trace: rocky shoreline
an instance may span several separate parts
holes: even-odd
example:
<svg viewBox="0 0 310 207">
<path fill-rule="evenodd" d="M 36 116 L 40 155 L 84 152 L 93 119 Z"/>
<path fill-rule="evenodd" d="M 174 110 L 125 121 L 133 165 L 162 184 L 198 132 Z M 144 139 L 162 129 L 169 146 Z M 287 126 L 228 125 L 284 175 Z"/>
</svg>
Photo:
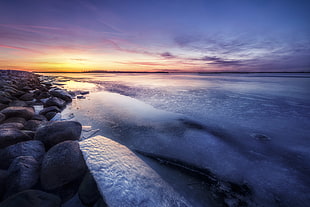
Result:
<svg viewBox="0 0 310 207">
<path fill-rule="evenodd" d="M 54 207 L 62 206 L 66 207 L 77 206 L 92 206 L 96 207 L 107 206 L 98 191 L 96 183 L 88 170 L 79 146 L 79 140 L 81 135 L 82 127 L 80 123 L 75 121 L 57 121 L 60 114 L 67 104 L 71 102 L 74 94 L 53 86 L 51 81 L 40 76 L 29 72 L 19 71 L 1 70 L 0 75 L 0 192 L 0 207 L 18 206 L 29 207 L 37 207 L 41 206 Z"/>
</svg>

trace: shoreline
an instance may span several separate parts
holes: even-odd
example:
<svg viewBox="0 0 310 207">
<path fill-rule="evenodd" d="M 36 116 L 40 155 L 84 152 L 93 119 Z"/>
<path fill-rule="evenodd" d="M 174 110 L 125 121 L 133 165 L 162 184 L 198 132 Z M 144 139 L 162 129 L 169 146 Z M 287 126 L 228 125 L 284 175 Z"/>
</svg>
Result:
<svg viewBox="0 0 310 207">
<path fill-rule="evenodd" d="M 52 81 L 41 76 L 30 72 L 6 70 L 0 72 L 1 79 L 0 84 L 0 169 L 0 206 L 30 206 L 34 207 L 39 206 L 77 206 L 81 207 L 90 205 L 107 206 L 99 193 L 95 182 L 86 165 L 79 146 L 79 141 L 81 136 L 82 126 L 79 122 L 73 121 L 58 121 L 61 112 L 72 100 L 75 95 L 63 89 L 61 89 L 53 85 Z"/>
</svg>

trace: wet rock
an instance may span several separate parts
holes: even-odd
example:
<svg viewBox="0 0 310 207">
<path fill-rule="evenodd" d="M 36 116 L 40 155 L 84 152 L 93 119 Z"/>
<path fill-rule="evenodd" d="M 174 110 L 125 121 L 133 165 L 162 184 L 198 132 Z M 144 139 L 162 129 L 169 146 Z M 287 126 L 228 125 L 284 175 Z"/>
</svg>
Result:
<svg viewBox="0 0 310 207">
<path fill-rule="evenodd" d="M 39 179 L 39 163 L 31 156 L 20 156 L 16 158 L 15 158 L 11 164 L 8 170 L 8 176 L 6 184 L 7 187 L 5 197 L 7 197 L 19 192 L 32 188 L 38 181 Z"/>
<path fill-rule="evenodd" d="M 21 130 L 13 128 L 3 128 L 5 129 L 0 129 L 0 148 L 3 148 L 8 146 L 11 145 L 15 144 L 19 142 L 31 140 L 31 137 L 30 137 L 21 131 Z"/>
<path fill-rule="evenodd" d="M 50 112 L 56 112 L 57 113 L 62 111 L 57 107 L 55 106 L 49 106 L 51 107 L 47 107 L 40 111 L 39 113 L 40 115 L 44 115 Z"/>
<path fill-rule="evenodd" d="M 34 131 L 36 131 L 39 126 L 42 122 L 43 121 L 35 120 L 28 120 L 26 124 L 24 125 L 24 129 Z"/>
<path fill-rule="evenodd" d="M 42 92 L 35 98 L 40 99 L 50 98 L 48 97 L 52 96 L 47 92 Z"/>
<path fill-rule="evenodd" d="M 53 89 L 55 90 L 51 90 L 50 93 L 52 95 L 56 97 L 60 98 L 65 101 L 67 102 L 71 102 L 72 101 L 72 97 L 71 96 L 67 91 L 59 89 Z"/>
<path fill-rule="evenodd" d="M 9 104 L 12 100 L 4 96 L 0 96 L 0 103 L 5 104 Z"/>
<path fill-rule="evenodd" d="M 31 140 L 33 140 L 35 135 L 35 131 L 27 130 L 21 130 L 21 131 L 30 137 L 31 137 Z"/>
<path fill-rule="evenodd" d="M 26 107 L 29 105 L 24 101 L 19 100 L 15 100 L 13 101 L 8 105 L 11 106 L 17 106 L 22 107 Z"/>
<path fill-rule="evenodd" d="M 0 202 L 5 192 L 6 181 L 8 176 L 8 172 L 5 170 L 0 170 Z"/>
<path fill-rule="evenodd" d="M 54 97 L 52 97 L 48 99 L 45 104 L 46 107 L 51 106 L 57 106 L 59 108 L 64 108 L 66 106 L 66 102 L 60 98 Z"/>
<path fill-rule="evenodd" d="M 45 114 L 46 119 L 50 121 L 51 120 L 59 113 L 56 112 L 49 112 Z"/>
<path fill-rule="evenodd" d="M 73 181 L 77 179 L 83 175 L 86 169 L 86 165 L 83 157 L 79 147 L 79 143 L 75 141 L 66 141 L 56 145 L 49 150 L 45 155 L 42 164 L 41 172 L 40 177 L 42 187 L 47 190 L 52 190 L 60 187 Z"/>
<path fill-rule="evenodd" d="M 62 201 L 62 203 L 64 203 L 71 199 L 75 195 L 76 195 L 83 178 L 83 176 L 80 176 L 79 178 L 72 181 L 71 182 L 60 187 L 51 191 L 52 192 L 60 197 Z"/>
<path fill-rule="evenodd" d="M 50 148 L 54 145 L 67 140 L 77 140 L 80 138 L 82 127 L 80 123 L 75 121 L 58 121 L 54 122 L 51 122 L 38 128 L 35 137 L 36 140 L 40 140 L 45 144 L 46 148 Z"/>
<path fill-rule="evenodd" d="M 2 122 L 5 123 L 19 123 L 23 125 L 27 124 L 26 123 L 26 122 L 25 118 L 19 117 L 11 117 Z"/>
<path fill-rule="evenodd" d="M 45 153 L 45 149 L 44 145 L 41 141 L 35 140 L 31 140 L 29 141 L 22 142 L 12 145 L 11 145 L 3 149 L 0 149 L 0 168 L 3 169 L 7 169 L 15 158 L 21 156 L 32 156 L 39 164 L 41 163 Z"/>
<path fill-rule="evenodd" d="M 6 123 L 0 124 L 0 129 L 5 129 L 9 128 L 22 129 L 24 128 L 24 125 L 20 123 L 15 123 L 17 122 L 13 123 L 15 122 L 11 123 Z"/>
<path fill-rule="evenodd" d="M 61 205 L 61 201 L 59 197 L 55 195 L 41 191 L 37 190 L 28 190 L 21 192 L 14 195 L 7 199 L 1 203 L 0 202 L 0 207 L 60 207 Z"/>
<path fill-rule="evenodd" d="M 89 94 L 89 91 L 81 91 L 80 94 L 83 95 Z"/>
<path fill-rule="evenodd" d="M 4 114 L 0 113 L 0 123 L 6 119 L 6 116 Z"/>
<path fill-rule="evenodd" d="M 108 206 L 105 201 L 104 201 L 102 197 L 95 203 L 96 204 L 92 207 L 108 207 Z"/>
<path fill-rule="evenodd" d="M 97 185 L 93 177 L 90 172 L 87 172 L 83 179 L 83 180 L 79 188 L 78 193 L 79 197 L 83 204 L 93 206 L 96 202 L 101 196 L 98 190 Z"/>
<path fill-rule="evenodd" d="M 0 103 L 0 110 L 2 110 L 7 107 L 8 107 L 8 105 Z"/>
<path fill-rule="evenodd" d="M 32 118 L 34 114 L 34 109 L 31 107 L 19 107 L 11 106 L 13 107 L 8 107 L 2 110 L 1 113 L 2 113 L 8 117 L 22 117 L 28 120 Z"/>
<path fill-rule="evenodd" d="M 19 99 L 25 101 L 30 101 L 34 99 L 34 97 L 33 93 L 26 93 L 19 98 Z"/>
<path fill-rule="evenodd" d="M 86 99 L 86 97 L 80 95 L 76 97 L 79 99 Z"/>
<path fill-rule="evenodd" d="M 36 114 L 32 117 L 32 120 L 47 121 L 46 117 L 42 115 Z"/>
</svg>

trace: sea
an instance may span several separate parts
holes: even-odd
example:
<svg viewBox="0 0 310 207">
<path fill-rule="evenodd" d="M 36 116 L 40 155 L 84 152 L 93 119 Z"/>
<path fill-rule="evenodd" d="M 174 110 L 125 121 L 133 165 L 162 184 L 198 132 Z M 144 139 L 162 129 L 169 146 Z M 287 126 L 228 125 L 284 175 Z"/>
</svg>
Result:
<svg viewBox="0 0 310 207">
<path fill-rule="evenodd" d="M 77 96 L 61 115 L 63 120 L 77 120 L 83 124 L 83 139 L 90 139 L 95 135 L 102 135 L 126 146 L 134 152 L 161 176 L 171 186 L 194 206 L 308 206 L 310 201 L 310 73 L 305 73 L 41 73 L 59 87 L 75 92 Z"/>
</svg>

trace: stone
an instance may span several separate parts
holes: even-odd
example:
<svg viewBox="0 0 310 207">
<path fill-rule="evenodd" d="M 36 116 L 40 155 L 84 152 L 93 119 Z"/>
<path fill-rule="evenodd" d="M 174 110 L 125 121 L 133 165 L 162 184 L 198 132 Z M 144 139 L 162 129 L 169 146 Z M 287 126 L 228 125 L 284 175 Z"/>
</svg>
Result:
<svg viewBox="0 0 310 207">
<path fill-rule="evenodd" d="M 11 106 L 13 107 L 8 107 L 2 110 L 1 113 L 2 113 L 8 117 L 22 117 L 28 120 L 32 118 L 34 114 L 34 109 L 31 107 L 25 107 Z"/>
<path fill-rule="evenodd" d="M 0 113 L 0 123 L 6 119 L 6 116 L 4 114 Z"/>
<path fill-rule="evenodd" d="M 0 94 L 0 103 L 5 104 L 9 104 L 12 100 L 4 96 L 1 96 Z"/>
<path fill-rule="evenodd" d="M 11 145 L 15 144 L 19 142 L 31 140 L 31 137 L 30 137 L 21 131 L 21 130 L 13 128 L 3 128 L 5 129 L 0 129 L 0 148 L 3 148 L 8 146 Z"/>
<path fill-rule="evenodd" d="M 32 188 L 39 180 L 39 175 L 40 167 L 38 162 L 31 156 L 20 156 L 16 158 L 15 158 L 11 164 L 8 170 L 8 176 L 6 184 L 6 193 L 4 197 L 7 197 L 19 192 Z"/>
<path fill-rule="evenodd" d="M 40 111 L 39 113 L 40 115 L 44 115 L 48 113 L 49 112 L 56 112 L 57 113 L 62 111 L 57 107 L 55 106 L 49 106 L 51 107 L 47 107 Z"/>
<path fill-rule="evenodd" d="M 46 119 L 50 121 L 51 120 L 59 113 L 56 112 L 49 112 L 45 114 Z"/>
<path fill-rule="evenodd" d="M 40 99 L 50 98 L 48 97 L 52 96 L 47 92 L 42 92 L 35 98 Z"/>
<path fill-rule="evenodd" d="M 0 125 L 0 129 L 7 129 L 9 128 L 22 129 L 24 128 L 24 125 L 20 123 L 14 122 L 10 123 L 4 123 Z"/>
<path fill-rule="evenodd" d="M 0 207 L 61 207 L 61 201 L 59 197 L 55 195 L 41 191 L 37 190 L 27 190 L 22 192 L 21 192 L 14 195 L 7 199 L 1 203 L 0 202 Z"/>
<path fill-rule="evenodd" d="M 28 141 L 22 142 L 12 145 L 11 145 L 3 149 L 0 149 L 0 169 L 7 169 L 15 158 L 21 156 L 31 156 L 40 164 L 42 161 L 45 153 L 45 149 L 44 145 L 41 141 L 35 140 L 32 140 Z"/>
<path fill-rule="evenodd" d="M 92 206 L 95 207 L 108 207 L 108 206 L 102 197 Z"/>
<path fill-rule="evenodd" d="M 51 190 L 56 189 L 69 183 L 77 179 L 83 175 L 86 169 L 86 165 L 81 151 L 79 147 L 79 143 L 75 141 L 66 141 L 56 145 L 49 150 L 45 155 L 43 159 L 42 164 L 40 178 L 41 184 L 44 190 Z"/>
<path fill-rule="evenodd" d="M 8 172 L 5 170 L 0 170 L 0 202 L 5 192 L 5 188 L 8 175 Z"/>
<path fill-rule="evenodd" d="M 83 204 L 91 206 L 95 204 L 96 202 L 101 196 L 98 190 L 96 182 L 90 172 L 87 172 L 83 179 L 83 180 L 79 188 L 78 193 L 79 197 Z"/>
<path fill-rule="evenodd" d="M 32 141 L 33 140 L 35 135 L 35 131 L 25 130 L 21 130 L 21 131 L 30 137 L 31 137 Z"/>
<path fill-rule="evenodd" d="M 31 101 L 35 98 L 34 97 L 33 93 L 26 93 L 19 98 L 19 99 L 25 101 Z"/>
<path fill-rule="evenodd" d="M 45 105 L 46 107 L 51 106 L 57 106 L 59 108 L 64 108 L 66 106 L 66 102 L 60 98 L 54 97 L 52 97 L 48 99 L 45 103 Z"/>
<path fill-rule="evenodd" d="M 41 140 L 45 145 L 47 149 L 61 142 L 68 140 L 77 140 L 80 138 L 82 127 L 80 123 L 75 121 L 58 121 L 54 122 L 51 122 L 41 126 L 37 130 L 35 137 L 36 140 Z"/>
<path fill-rule="evenodd" d="M 62 201 L 62 203 L 64 203 L 71 199 L 76 195 L 83 178 L 83 176 L 78 177 L 80 178 L 74 180 L 69 183 L 62 186 L 56 189 L 52 190 L 52 192 L 60 197 Z"/>
<path fill-rule="evenodd" d="M 15 106 L 26 107 L 29 105 L 24 101 L 19 100 L 15 100 L 13 101 L 8 105 L 11 106 Z"/>
<path fill-rule="evenodd" d="M 67 91 L 59 89 L 53 89 L 55 90 L 50 90 L 50 94 L 56 97 L 60 98 L 65 101 L 67 102 L 71 102 L 72 101 L 72 97 L 71 96 Z"/>
<path fill-rule="evenodd" d="M 21 117 L 9 117 L 11 118 L 7 118 L 4 122 L 3 120 L 3 123 L 19 123 L 23 125 L 27 124 L 26 123 L 26 122 L 25 118 Z"/>
<path fill-rule="evenodd" d="M 46 117 L 42 115 L 36 114 L 32 117 L 32 120 L 47 121 Z"/>
<path fill-rule="evenodd" d="M 2 110 L 7 107 L 8 107 L 8 105 L 1 103 L 0 104 L 0 110 Z"/>
<path fill-rule="evenodd" d="M 26 124 L 24 125 L 24 129 L 34 131 L 36 131 L 39 126 L 42 122 L 43 121 L 35 120 L 28 120 Z"/>
</svg>

